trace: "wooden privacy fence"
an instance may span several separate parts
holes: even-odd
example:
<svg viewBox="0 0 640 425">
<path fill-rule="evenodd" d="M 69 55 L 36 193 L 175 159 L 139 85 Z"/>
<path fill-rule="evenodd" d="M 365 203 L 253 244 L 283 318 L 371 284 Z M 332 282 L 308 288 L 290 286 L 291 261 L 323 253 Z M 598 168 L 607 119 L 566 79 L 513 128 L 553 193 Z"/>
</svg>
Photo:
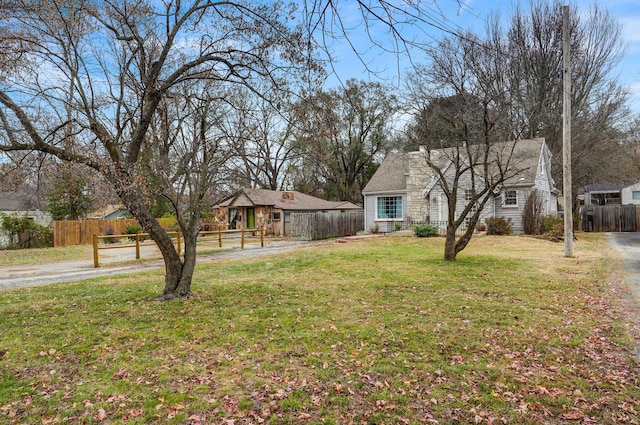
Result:
<svg viewBox="0 0 640 425">
<path fill-rule="evenodd" d="M 360 231 L 364 230 L 364 212 L 326 213 L 319 213 L 291 213 L 291 221 L 290 234 L 293 240 L 316 240 L 353 235 Z"/>
<path fill-rule="evenodd" d="M 138 221 L 134 219 L 116 219 L 112 220 L 74 220 L 54 221 L 52 227 L 54 246 L 58 247 L 70 245 L 91 244 L 92 240 L 94 234 L 101 235 L 105 235 L 110 234 L 115 235 L 124 233 L 127 226 L 134 226 L 138 225 Z M 175 219 L 166 219 L 160 218 L 158 220 L 163 228 L 167 228 L 175 223 Z"/>
<path fill-rule="evenodd" d="M 633 232 L 640 231 L 640 206 L 632 205 L 608 205 L 602 206 L 588 205 L 583 207 L 581 214 L 581 221 L 580 225 L 582 230 L 588 232 Z"/>
</svg>

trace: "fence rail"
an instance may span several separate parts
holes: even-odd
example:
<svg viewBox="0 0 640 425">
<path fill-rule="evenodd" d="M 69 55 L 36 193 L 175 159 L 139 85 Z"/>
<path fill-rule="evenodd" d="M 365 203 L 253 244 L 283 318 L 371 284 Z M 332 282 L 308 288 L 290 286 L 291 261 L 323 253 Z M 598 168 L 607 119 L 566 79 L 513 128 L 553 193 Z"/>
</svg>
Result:
<svg viewBox="0 0 640 425">
<path fill-rule="evenodd" d="M 346 213 L 291 213 L 291 226 L 290 234 L 293 240 L 317 240 L 353 235 L 360 231 L 364 230 L 364 212 L 350 212 Z"/>
<path fill-rule="evenodd" d="M 437 228 L 438 230 L 438 234 L 441 235 L 446 235 L 447 228 L 448 224 L 448 221 L 430 221 L 429 225 L 430 224 Z M 464 234 L 467 230 L 467 228 L 466 224 L 462 225 L 456 229 L 456 235 L 460 235 Z"/>
<path fill-rule="evenodd" d="M 92 237 L 93 250 L 94 268 L 99 267 L 99 249 L 106 249 L 129 248 L 135 245 L 135 259 L 140 259 L 140 245 L 144 240 L 143 238 L 148 237 L 149 233 L 138 233 L 134 235 L 129 234 L 107 235 L 100 235 L 94 234 Z M 264 229 L 252 228 L 254 229 L 228 230 L 204 231 L 199 232 L 197 236 L 218 235 L 218 246 L 222 248 L 223 235 L 236 233 L 240 233 L 241 249 L 244 249 L 245 239 L 245 233 L 259 233 L 261 247 L 264 247 Z M 100 245 L 98 240 L 120 240 L 123 238 L 134 238 L 133 243 L 117 244 L 112 245 L 110 244 Z M 178 230 L 175 232 L 166 232 L 170 235 L 175 235 L 176 247 L 178 254 L 182 253 L 181 234 Z"/>
</svg>

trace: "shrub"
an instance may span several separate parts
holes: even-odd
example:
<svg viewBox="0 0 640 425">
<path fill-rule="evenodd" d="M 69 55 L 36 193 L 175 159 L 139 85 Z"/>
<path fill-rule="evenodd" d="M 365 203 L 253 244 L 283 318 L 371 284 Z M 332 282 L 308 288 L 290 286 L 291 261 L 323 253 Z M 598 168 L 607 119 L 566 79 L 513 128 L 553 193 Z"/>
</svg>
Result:
<svg viewBox="0 0 640 425">
<path fill-rule="evenodd" d="M 369 227 L 369 232 L 373 234 L 375 234 L 379 233 L 380 228 L 378 223 L 375 223 Z"/>
<path fill-rule="evenodd" d="M 550 216 L 542 217 L 541 223 L 541 233 L 548 238 L 555 240 L 560 239 L 564 234 L 564 219 L 560 217 Z"/>
<path fill-rule="evenodd" d="M 127 225 L 125 228 L 124 234 L 134 234 L 141 233 L 142 231 L 142 227 L 139 225 Z"/>
<path fill-rule="evenodd" d="M 522 216 L 524 233 L 528 235 L 538 235 L 543 233 L 541 228 L 542 208 L 542 201 L 535 188 L 529 195 L 526 202 Z"/>
<path fill-rule="evenodd" d="M 437 227 L 434 226 L 429 224 L 419 224 L 414 226 L 413 230 L 414 234 L 418 237 L 429 237 L 436 236 L 438 235 L 438 231 Z"/>
<path fill-rule="evenodd" d="M 53 246 L 51 229 L 46 226 L 40 225 L 33 220 L 26 216 L 15 216 L 2 213 L 0 216 L 0 229 L 8 236 L 9 242 L 7 248 L 12 249 L 42 248 Z"/>
<path fill-rule="evenodd" d="M 115 238 L 104 238 L 104 243 L 110 244 L 111 243 L 117 243 L 119 239 Z M 115 233 L 113 228 L 109 227 L 108 226 L 105 230 L 105 235 L 114 235 Z"/>
<path fill-rule="evenodd" d="M 498 217 L 494 218 L 487 218 L 485 221 L 487 228 L 487 235 L 508 235 L 512 234 L 511 219 L 512 218 L 506 219 L 503 217 Z"/>
<path fill-rule="evenodd" d="M 547 233 L 553 231 L 559 228 L 563 231 L 564 225 L 564 221 L 562 217 L 552 216 L 544 216 L 541 220 L 541 233 Z"/>
</svg>

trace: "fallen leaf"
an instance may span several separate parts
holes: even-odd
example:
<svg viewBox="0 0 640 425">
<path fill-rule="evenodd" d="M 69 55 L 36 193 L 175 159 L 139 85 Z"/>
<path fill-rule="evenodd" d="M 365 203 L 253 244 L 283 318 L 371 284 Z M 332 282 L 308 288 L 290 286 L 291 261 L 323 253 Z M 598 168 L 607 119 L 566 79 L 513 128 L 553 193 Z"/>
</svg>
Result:
<svg viewBox="0 0 640 425">
<path fill-rule="evenodd" d="M 581 420 L 585 418 L 585 416 L 583 412 L 578 409 L 572 409 L 571 411 L 563 414 L 563 418 L 564 418 L 568 420 Z"/>
</svg>

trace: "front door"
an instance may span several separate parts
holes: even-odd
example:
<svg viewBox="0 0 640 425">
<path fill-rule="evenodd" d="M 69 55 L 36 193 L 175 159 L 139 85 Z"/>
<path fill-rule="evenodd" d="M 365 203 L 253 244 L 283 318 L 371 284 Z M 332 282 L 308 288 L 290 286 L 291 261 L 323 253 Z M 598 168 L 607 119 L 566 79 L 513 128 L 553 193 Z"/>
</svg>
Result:
<svg viewBox="0 0 640 425">
<path fill-rule="evenodd" d="M 255 227 L 255 209 L 253 208 L 247 208 L 247 228 L 252 229 Z"/>
</svg>

